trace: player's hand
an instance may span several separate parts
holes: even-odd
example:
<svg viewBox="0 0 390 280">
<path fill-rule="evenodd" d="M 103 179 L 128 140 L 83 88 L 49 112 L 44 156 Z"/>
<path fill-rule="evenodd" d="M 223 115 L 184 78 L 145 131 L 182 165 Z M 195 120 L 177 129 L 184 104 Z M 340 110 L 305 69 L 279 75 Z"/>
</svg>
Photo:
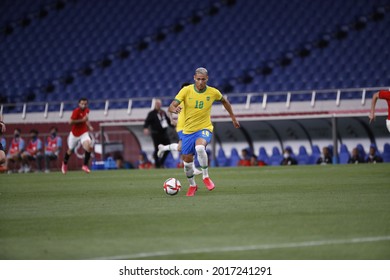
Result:
<svg viewBox="0 0 390 280">
<path fill-rule="evenodd" d="M 0 122 L 1 130 L 2 134 L 3 133 L 6 131 L 6 127 L 4 123 L 2 122 Z"/>
<path fill-rule="evenodd" d="M 149 129 L 148 128 L 144 128 L 143 132 L 144 134 L 144 135 L 148 136 L 149 134 Z"/>
<path fill-rule="evenodd" d="M 179 114 L 181 112 L 182 108 L 183 107 L 177 106 L 175 109 L 174 113 Z"/>
<path fill-rule="evenodd" d="M 240 128 L 240 123 L 236 120 L 234 118 L 233 123 L 234 127 L 236 128 Z"/>
<path fill-rule="evenodd" d="M 374 113 L 370 113 L 369 116 L 369 122 L 371 125 L 372 121 L 375 121 L 375 114 Z"/>
<path fill-rule="evenodd" d="M 92 125 L 91 125 L 87 127 L 90 129 L 88 130 L 93 131 L 94 129 Z"/>
</svg>

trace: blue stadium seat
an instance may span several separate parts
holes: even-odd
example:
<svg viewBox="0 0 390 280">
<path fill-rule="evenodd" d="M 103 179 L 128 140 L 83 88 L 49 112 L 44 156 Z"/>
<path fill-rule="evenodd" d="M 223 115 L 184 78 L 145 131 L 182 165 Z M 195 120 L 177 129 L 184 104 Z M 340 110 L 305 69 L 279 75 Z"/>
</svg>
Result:
<svg viewBox="0 0 390 280">
<path fill-rule="evenodd" d="M 317 161 L 320 156 L 321 158 L 321 152 L 318 146 L 319 145 L 313 145 L 312 148 L 312 154 L 310 155 L 310 159 L 309 163 L 312 164 L 316 164 Z"/>
<path fill-rule="evenodd" d="M 358 149 L 359 155 L 362 159 L 365 159 L 366 157 L 366 153 L 363 145 L 359 143 L 360 144 L 357 144 L 356 148 Z"/>
<path fill-rule="evenodd" d="M 281 164 L 282 159 L 283 161 L 283 156 L 280 152 L 279 148 L 275 146 L 274 146 L 272 150 L 272 154 L 269 159 L 270 165 L 276 166 Z"/>
<path fill-rule="evenodd" d="M 305 147 L 306 146 L 300 146 L 299 148 L 299 152 L 297 156 L 296 157 L 297 161 L 299 165 L 305 165 L 310 163 L 310 156 L 309 156 Z"/>
<path fill-rule="evenodd" d="M 237 166 L 239 161 L 240 161 L 240 157 L 236 148 L 232 148 L 231 153 L 230 159 L 229 162 L 229 166 L 233 167 Z"/>
<path fill-rule="evenodd" d="M 175 168 L 177 167 L 177 163 L 178 163 L 173 156 L 171 152 L 169 152 L 164 163 L 164 167 L 167 168 Z"/>
<path fill-rule="evenodd" d="M 349 161 L 350 157 L 350 153 L 346 145 L 344 144 L 343 143 L 340 147 L 339 160 L 340 164 L 347 164 Z"/>
<path fill-rule="evenodd" d="M 382 159 L 383 157 L 384 162 L 390 162 L 390 145 L 389 143 L 385 143 L 384 145 L 384 149 L 382 155 Z"/>
<path fill-rule="evenodd" d="M 229 165 L 229 160 L 226 156 L 224 150 L 221 148 L 219 148 L 216 160 L 217 160 L 217 166 L 222 167 L 230 166 Z"/>
<path fill-rule="evenodd" d="M 270 163 L 270 160 L 265 148 L 264 147 L 260 147 L 259 150 L 258 158 L 256 159 L 260 162 L 261 161 L 265 163 L 267 165 L 271 164 Z"/>
</svg>

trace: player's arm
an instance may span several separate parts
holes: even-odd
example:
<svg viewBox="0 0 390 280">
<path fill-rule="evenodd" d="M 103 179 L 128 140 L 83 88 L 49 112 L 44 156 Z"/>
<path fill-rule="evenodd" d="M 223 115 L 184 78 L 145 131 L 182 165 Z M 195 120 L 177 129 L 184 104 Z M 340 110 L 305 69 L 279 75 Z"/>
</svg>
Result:
<svg viewBox="0 0 390 280">
<path fill-rule="evenodd" d="M 169 112 L 175 114 L 176 114 L 180 113 L 182 108 L 179 106 L 180 104 L 179 100 L 175 99 L 171 102 L 171 103 L 168 109 Z"/>
<path fill-rule="evenodd" d="M 0 121 L 0 130 L 3 134 L 6 130 L 6 126 L 4 122 L 2 121 Z"/>
<path fill-rule="evenodd" d="M 92 131 L 94 130 L 92 125 L 91 124 L 89 120 L 87 120 L 86 123 L 88 127 L 89 130 Z"/>
<path fill-rule="evenodd" d="M 229 101 L 224 97 L 222 97 L 221 101 L 225 109 L 226 109 L 230 116 L 232 120 L 233 124 L 235 128 L 239 128 L 240 126 L 239 122 L 236 119 L 235 115 L 234 115 L 232 107 Z"/>
<path fill-rule="evenodd" d="M 179 114 L 181 112 L 182 108 L 183 107 L 179 106 L 185 99 L 186 95 L 188 94 L 188 90 L 187 87 L 183 87 L 185 88 L 182 88 L 171 103 L 168 109 L 168 111 L 175 114 Z"/>
<path fill-rule="evenodd" d="M 377 101 L 379 98 L 379 92 L 377 92 L 372 96 L 371 109 L 369 116 L 369 120 L 370 124 L 374 119 L 375 121 L 375 109 Z"/>
<path fill-rule="evenodd" d="M 5 132 L 6 130 L 6 126 L 4 122 L 3 121 L 3 117 L 4 116 L 0 115 L 0 130 L 1 132 Z"/>
<path fill-rule="evenodd" d="M 177 115 L 176 115 L 171 112 L 169 110 L 167 114 L 170 120 L 171 124 L 175 127 L 177 126 L 177 122 L 178 120 Z"/>
</svg>

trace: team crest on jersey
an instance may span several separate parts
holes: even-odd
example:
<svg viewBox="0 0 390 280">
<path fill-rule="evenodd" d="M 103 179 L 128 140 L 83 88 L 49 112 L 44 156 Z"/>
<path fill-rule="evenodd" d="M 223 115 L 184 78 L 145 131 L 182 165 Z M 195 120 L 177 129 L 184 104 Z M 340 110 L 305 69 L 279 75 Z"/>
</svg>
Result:
<svg viewBox="0 0 390 280">
<path fill-rule="evenodd" d="M 210 101 L 210 97 L 208 95 L 206 98 L 207 101 Z"/>
</svg>

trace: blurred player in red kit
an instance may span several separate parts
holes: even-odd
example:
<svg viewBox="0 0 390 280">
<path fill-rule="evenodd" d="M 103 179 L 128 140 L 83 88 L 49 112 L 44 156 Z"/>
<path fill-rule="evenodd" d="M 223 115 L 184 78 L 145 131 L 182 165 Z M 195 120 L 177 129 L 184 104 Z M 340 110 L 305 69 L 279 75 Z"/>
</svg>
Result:
<svg viewBox="0 0 390 280">
<path fill-rule="evenodd" d="M 93 131 L 93 127 L 91 125 L 89 121 L 89 116 L 88 99 L 83 97 L 79 99 L 78 106 L 77 108 L 73 110 L 69 123 L 73 126 L 68 137 L 68 149 L 65 154 L 64 159 L 62 165 L 62 173 L 65 174 L 67 173 L 67 164 L 69 159 L 77 145 L 80 141 L 85 151 L 84 158 L 84 162 L 82 168 L 86 173 L 90 173 L 90 169 L 88 167 L 89 160 L 93 149 L 92 141 L 89 135 L 89 131 Z"/>
</svg>

